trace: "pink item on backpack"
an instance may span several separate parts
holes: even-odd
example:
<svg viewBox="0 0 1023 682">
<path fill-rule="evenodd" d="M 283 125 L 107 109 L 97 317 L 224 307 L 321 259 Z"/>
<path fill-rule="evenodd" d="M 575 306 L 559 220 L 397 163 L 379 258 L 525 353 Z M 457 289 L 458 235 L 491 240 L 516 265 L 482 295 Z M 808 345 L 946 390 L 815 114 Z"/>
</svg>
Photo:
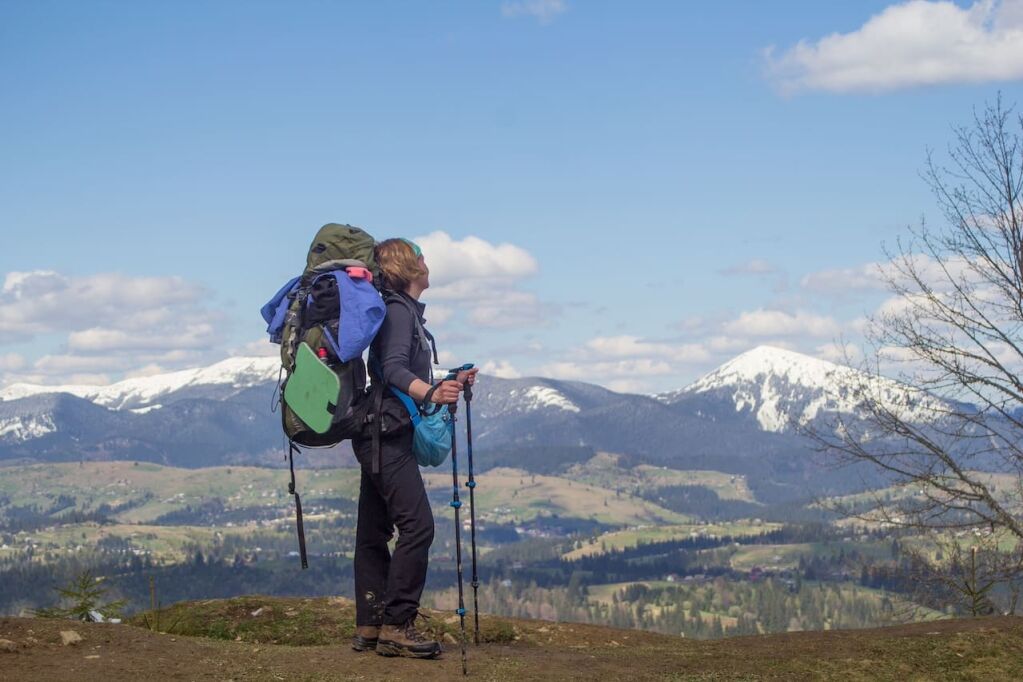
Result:
<svg viewBox="0 0 1023 682">
<path fill-rule="evenodd" d="M 356 279 L 365 279 L 371 283 L 372 283 L 373 279 L 372 273 L 366 268 L 354 266 L 350 266 L 345 269 L 349 277 Z"/>
</svg>

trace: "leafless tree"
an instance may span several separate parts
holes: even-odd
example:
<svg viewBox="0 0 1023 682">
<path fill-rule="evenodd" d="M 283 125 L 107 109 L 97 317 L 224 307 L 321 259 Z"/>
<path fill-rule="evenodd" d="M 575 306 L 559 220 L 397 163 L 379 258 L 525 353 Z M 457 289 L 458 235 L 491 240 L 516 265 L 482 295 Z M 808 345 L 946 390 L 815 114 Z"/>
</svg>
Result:
<svg viewBox="0 0 1023 682">
<path fill-rule="evenodd" d="M 861 499 L 844 511 L 894 527 L 951 534 L 983 532 L 995 538 L 1005 557 L 995 561 L 985 549 L 984 560 L 1001 567 L 990 575 L 1019 574 L 1018 545 L 1023 545 L 1023 296 L 1023 119 L 999 99 L 975 114 L 972 124 L 957 128 L 945 155 L 929 154 L 923 175 L 933 191 L 945 217 L 938 229 L 925 222 L 910 230 L 910 236 L 886 251 L 886 264 L 879 271 L 894 297 L 869 322 L 865 372 L 855 388 L 861 409 L 856 418 L 836 417 L 830 426 L 805 431 L 821 446 L 844 461 L 866 463 L 894 487 Z M 968 581 L 976 610 L 990 592 Z M 967 557 L 946 558 L 946 566 L 978 557 L 966 544 Z M 884 378 L 894 374 L 898 382 Z"/>
<path fill-rule="evenodd" d="M 939 609 L 976 616 L 989 615 L 997 612 L 1016 613 L 1023 584 L 1022 557 L 1019 552 L 1004 546 L 1004 540 L 989 530 L 974 529 L 970 532 L 960 531 L 953 533 L 933 532 L 909 540 L 902 548 L 905 569 L 911 585 L 910 594 L 915 602 Z M 918 620 L 922 615 L 918 612 L 909 620 Z"/>
</svg>

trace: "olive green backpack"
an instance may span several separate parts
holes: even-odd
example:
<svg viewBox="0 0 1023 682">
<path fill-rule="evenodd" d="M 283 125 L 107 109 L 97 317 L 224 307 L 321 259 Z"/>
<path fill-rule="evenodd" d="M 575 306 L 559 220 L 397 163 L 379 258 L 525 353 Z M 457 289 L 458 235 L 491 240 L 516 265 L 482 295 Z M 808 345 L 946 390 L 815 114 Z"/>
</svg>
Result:
<svg viewBox="0 0 1023 682">
<path fill-rule="evenodd" d="M 299 450 L 297 446 L 327 447 L 361 434 L 367 419 L 371 401 L 366 393 L 366 366 L 362 356 L 383 320 L 387 308 L 373 284 L 379 273 L 374 258 L 375 240 L 359 227 L 330 223 L 319 229 L 310 246 L 303 273 L 286 283 L 261 310 L 271 342 L 280 343 L 283 380 L 280 384 L 279 404 L 284 432 L 288 440 L 288 457 L 291 474 L 289 493 L 295 497 L 300 552 L 303 569 L 307 566 L 300 497 L 295 489 L 294 456 Z"/>
<path fill-rule="evenodd" d="M 314 289 L 313 280 L 324 273 L 351 268 L 365 268 L 376 278 L 378 271 L 373 254 L 374 238 L 358 227 L 330 223 L 319 229 L 310 246 L 304 270 L 290 298 L 281 333 L 281 363 L 285 374 L 284 389 L 295 370 L 299 345 L 305 343 L 316 354 L 322 357 L 332 350 L 325 336 L 330 332 L 337 336 L 339 322 L 333 300 L 336 293 L 331 291 L 321 292 Z M 292 441 L 300 445 L 319 447 L 333 445 L 350 436 L 355 425 L 345 423 L 346 414 L 362 396 L 366 385 L 366 370 L 364 361 L 360 357 L 341 363 L 331 365 L 341 384 L 342 403 L 337 406 L 333 428 L 324 433 L 317 433 L 301 420 L 282 395 L 282 422 L 285 434 Z M 330 284 L 331 278 L 321 278 L 321 283 Z M 317 307 L 320 297 L 327 299 Z"/>
</svg>

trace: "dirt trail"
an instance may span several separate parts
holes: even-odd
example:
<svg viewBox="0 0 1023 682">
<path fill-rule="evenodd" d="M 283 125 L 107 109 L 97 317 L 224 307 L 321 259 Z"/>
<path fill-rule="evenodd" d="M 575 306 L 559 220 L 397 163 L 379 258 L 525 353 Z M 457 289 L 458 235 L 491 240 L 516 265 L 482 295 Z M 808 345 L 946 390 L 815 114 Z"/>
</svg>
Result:
<svg viewBox="0 0 1023 682">
<path fill-rule="evenodd" d="M 469 650 L 470 680 L 538 680 L 779 680 L 830 679 L 853 680 L 1023 680 L 1023 618 L 991 618 L 935 622 L 871 630 L 789 634 L 708 641 L 694 641 L 647 633 L 571 624 L 513 621 L 528 636 L 510 644 L 485 644 Z M 0 681 L 99 680 L 106 682 L 138 682 L 142 680 L 304 680 L 321 682 L 348 680 L 456 680 L 462 677 L 459 647 L 448 643 L 440 660 L 430 661 L 385 658 L 372 653 L 354 653 L 343 640 L 336 645 L 294 646 L 221 640 L 159 633 L 127 625 L 91 624 L 36 619 L 0 618 Z M 65 646 L 60 632 L 74 630 L 82 640 Z"/>
</svg>

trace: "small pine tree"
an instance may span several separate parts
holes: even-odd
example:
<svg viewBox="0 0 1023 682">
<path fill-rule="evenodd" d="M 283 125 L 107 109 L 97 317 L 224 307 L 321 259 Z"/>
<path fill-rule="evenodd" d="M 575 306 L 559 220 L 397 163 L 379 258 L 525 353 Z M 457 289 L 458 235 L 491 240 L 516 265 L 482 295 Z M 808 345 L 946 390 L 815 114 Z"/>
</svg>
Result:
<svg viewBox="0 0 1023 682">
<path fill-rule="evenodd" d="M 65 607 L 57 606 L 39 609 L 34 612 L 37 617 L 48 618 L 70 619 L 91 622 L 96 620 L 95 614 L 100 614 L 103 618 L 120 617 L 121 612 L 126 604 L 126 600 L 119 600 L 102 604 L 101 601 L 108 591 L 107 587 L 103 586 L 103 578 L 93 576 L 90 570 L 86 570 L 66 586 L 54 588 L 62 600 L 71 601 L 70 606 Z"/>
</svg>

